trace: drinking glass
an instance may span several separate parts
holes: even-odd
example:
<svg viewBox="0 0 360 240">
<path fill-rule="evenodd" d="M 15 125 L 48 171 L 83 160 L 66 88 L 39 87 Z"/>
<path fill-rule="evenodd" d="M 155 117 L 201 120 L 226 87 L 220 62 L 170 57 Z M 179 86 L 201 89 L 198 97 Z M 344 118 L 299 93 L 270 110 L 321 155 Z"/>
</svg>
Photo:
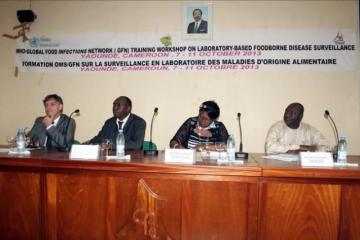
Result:
<svg viewBox="0 0 360 240">
<path fill-rule="evenodd" d="M 102 139 L 101 144 L 101 152 L 102 152 L 104 157 L 108 156 L 108 152 L 110 148 L 111 150 L 112 144 L 112 140 L 110 139 Z"/>
<path fill-rule="evenodd" d="M 210 153 L 209 142 L 209 138 L 207 138 L 205 143 L 204 144 L 204 148 L 203 148 L 201 153 L 202 157 L 202 159 L 209 159 L 210 157 Z"/>
<path fill-rule="evenodd" d="M 7 136 L 6 139 L 7 143 L 8 143 L 10 148 L 15 148 L 16 144 L 16 137 L 14 136 Z"/>
<path fill-rule="evenodd" d="M 221 152 L 225 151 L 225 143 L 223 142 L 215 142 L 215 149 L 218 153 L 219 158 L 221 158 Z"/>
</svg>

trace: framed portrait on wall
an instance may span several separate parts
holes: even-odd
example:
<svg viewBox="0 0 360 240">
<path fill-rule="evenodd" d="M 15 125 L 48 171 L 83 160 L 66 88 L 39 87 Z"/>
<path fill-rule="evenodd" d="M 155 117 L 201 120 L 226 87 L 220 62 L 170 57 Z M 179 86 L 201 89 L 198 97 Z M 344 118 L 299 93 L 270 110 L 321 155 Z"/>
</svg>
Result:
<svg viewBox="0 0 360 240">
<path fill-rule="evenodd" d="M 213 18 L 212 3 L 188 3 L 183 5 L 182 34 L 183 39 L 188 40 L 211 40 L 213 31 Z"/>
</svg>

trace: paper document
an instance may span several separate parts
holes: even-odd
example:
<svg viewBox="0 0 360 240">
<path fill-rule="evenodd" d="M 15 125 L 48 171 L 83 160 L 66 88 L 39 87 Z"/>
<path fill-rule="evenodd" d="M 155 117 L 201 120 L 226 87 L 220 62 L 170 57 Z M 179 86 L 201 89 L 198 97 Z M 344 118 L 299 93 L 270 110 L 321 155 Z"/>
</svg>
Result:
<svg viewBox="0 0 360 240">
<path fill-rule="evenodd" d="M 335 161 L 334 166 L 339 167 L 357 167 L 360 165 L 357 163 L 342 163 L 336 162 Z"/>
<path fill-rule="evenodd" d="M 131 155 L 125 155 L 125 156 L 120 158 L 115 155 L 116 156 L 106 156 L 106 159 L 108 160 L 112 160 L 125 161 L 123 160 L 127 161 L 131 160 Z"/>
<path fill-rule="evenodd" d="M 269 155 L 263 156 L 263 158 L 275 160 L 287 161 L 288 162 L 299 161 L 299 155 L 297 154 L 276 154 L 272 155 Z"/>
<path fill-rule="evenodd" d="M 24 155 L 30 155 L 30 151 L 26 150 L 20 151 L 16 148 L 11 148 L 10 150 L 9 148 L 8 154 Z"/>
<path fill-rule="evenodd" d="M 217 163 L 221 165 L 231 165 L 229 166 L 234 165 L 244 165 L 244 161 L 242 160 L 233 160 L 221 159 L 217 159 Z"/>
</svg>

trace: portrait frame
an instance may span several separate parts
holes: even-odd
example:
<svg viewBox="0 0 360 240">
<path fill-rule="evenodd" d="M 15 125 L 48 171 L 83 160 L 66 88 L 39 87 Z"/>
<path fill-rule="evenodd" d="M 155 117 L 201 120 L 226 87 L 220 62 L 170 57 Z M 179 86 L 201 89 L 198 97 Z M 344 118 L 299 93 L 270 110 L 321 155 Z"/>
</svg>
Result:
<svg viewBox="0 0 360 240">
<path fill-rule="evenodd" d="M 192 3 L 189 3 L 183 4 L 182 25 L 182 39 L 185 40 L 212 40 L 213 36 L 213 4 L 210 2 L 196 2 Z M 188 33 L 188 29 L 190 24 L 194 22 L 193 13 L 194 9 L 200 9 L 202 12 L 202 20 L 207 22 L 207 31 L 203 33 Z"/>
</svg>

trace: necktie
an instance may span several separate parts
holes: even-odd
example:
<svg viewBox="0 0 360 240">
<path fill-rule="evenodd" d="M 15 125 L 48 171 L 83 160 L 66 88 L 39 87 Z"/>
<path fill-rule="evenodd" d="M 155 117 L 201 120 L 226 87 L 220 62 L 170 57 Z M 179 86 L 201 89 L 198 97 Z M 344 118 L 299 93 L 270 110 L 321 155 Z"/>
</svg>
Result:
<svg viewBox="0 0 360 240">
<path fill-rule="evenodd" d="M 51 138 L 47 136 L 46 145 L 46 147 L 51 147 L 52 143 L 51 145 Z"/>
<path fill-rule="evenodd" d="M 51 147 L 52 146 L 52 142 L 51 137 L 47 136 L 49 135 L 47 133 L 46 140 L 46 147 Z M 51 123 L 54 127 L 55 125 L 55 123 L 54 121 Z"/>
<path fill-rule="evenodd" d="M 195 24 L 194 32 L 195 34 L 198 30 L 199 24 L 197 21 Z"/>
<path fill-rule="evenodd" d="M 123 121 L 118 120 L 118 129 L 122 129 Z"/>
</svg>

